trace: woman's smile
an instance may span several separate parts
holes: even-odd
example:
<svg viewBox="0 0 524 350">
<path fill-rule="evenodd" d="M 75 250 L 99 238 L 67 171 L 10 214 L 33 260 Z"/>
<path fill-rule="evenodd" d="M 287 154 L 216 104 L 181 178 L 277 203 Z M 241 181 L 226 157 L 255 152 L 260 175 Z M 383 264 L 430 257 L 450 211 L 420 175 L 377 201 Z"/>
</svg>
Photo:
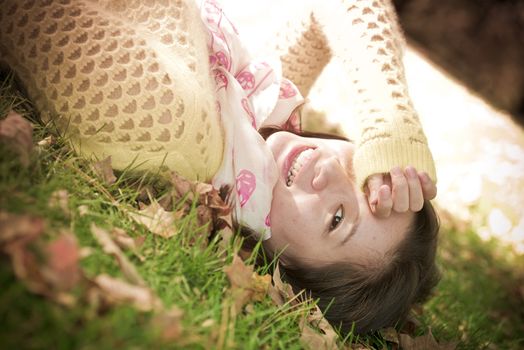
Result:
<svg viewBox="0 0 524 350">
<path fill-rule="evenodd" d="M 288 187 L 291 186 L 305 165 L 309 163 L 314 154 L 315 148 L 308 146 L 299 146 L 294 148 L 293 148 L 287 157 L 284 163 L 283 171 L 286 184 Z"/>
</svg>

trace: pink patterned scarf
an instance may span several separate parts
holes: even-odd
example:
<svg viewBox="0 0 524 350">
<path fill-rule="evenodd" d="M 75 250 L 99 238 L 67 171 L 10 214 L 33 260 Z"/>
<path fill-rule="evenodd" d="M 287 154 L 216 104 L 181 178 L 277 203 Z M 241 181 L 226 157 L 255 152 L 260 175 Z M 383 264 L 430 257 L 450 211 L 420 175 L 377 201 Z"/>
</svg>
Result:
<svg viewBox="0 0 524 350">
<path fill-rule="evenodd" d="M 267 240 L 271 235 L 269 215 L 271 207 L 272 192 L 278 178 L 278 173 L 272 153 L 257 130 L 262 127 L 273 126 L 299 131 L 300 127 L 298 115 L 293 111 L 305 101 L 294 84 L 281 76 L 281 68 L 279 58 L 270 60 L 253 59 L 244 46 L 235 27 L 225 15 L 220 5 L 214 0 L 203 0 L 200 5 L 201 18 L 208 31 L 208 44 L 211 73 L 216 83 L 217 107 L 220 113 L 226 141 L 222 165 L 212 182 L 215 187 L 235 184 L 233 193 L 235 197 L 234 219 L 241 225 L 248 226 Z"/>
</svg>

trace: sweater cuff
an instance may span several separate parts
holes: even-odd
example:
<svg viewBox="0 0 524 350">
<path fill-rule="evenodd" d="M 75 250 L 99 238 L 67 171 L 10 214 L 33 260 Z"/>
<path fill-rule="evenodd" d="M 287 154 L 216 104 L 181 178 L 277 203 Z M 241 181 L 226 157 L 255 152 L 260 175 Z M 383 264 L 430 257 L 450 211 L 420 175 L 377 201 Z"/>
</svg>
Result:
<svg viewBox="0 0 524 350">
<path fill-rule="evenodd" d="M 432 180 L 436 183 L 436 171 L 433 158 L 427 144 L 416 142 L 411 142 L 404 139 L 382 139 L 382 140 L 362 145 L 356 149 L 353 161 L 356 179 L 359 188 L 363 189 L 368 177 L 374 174 L 381 173 L 387 173 L 393 168 L 398 166 L 403 169 L 407 166 L 412 166 L 418 171 L 426 172 Z"/>
</svg>

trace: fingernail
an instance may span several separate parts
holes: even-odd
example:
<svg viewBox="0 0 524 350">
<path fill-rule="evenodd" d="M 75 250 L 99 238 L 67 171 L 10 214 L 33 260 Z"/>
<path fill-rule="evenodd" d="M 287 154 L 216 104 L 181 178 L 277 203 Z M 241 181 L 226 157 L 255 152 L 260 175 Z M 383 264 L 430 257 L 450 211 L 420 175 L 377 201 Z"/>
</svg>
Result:
<svg viewBox="0 0 524 350">
<path fill-rule="evenodd" d="M 370 195 L 370 202 L 372 205 L 377 204 L 378 200 L 378 195 L 376 190 L 373 190 Z"/>
<path fill-rule="evenodd" d="M 425 184 L 426 183 L 430 182 L 430 180 L 429 175 L 425 172 L 424 172 L 421 174 L 422 180 Z"/>
<path fill-rule="evenodd" d="M 413 179 L 417 178 L 417 174 L 416 169 L 411 166 L 407 166 L 405 170 L 406 174 L 409 178 Z"/>
<path fill-rule="evenodd" d="M 391 174 L 395 176 L 399 176 L 403 175 L 402 171 L 400 167 L 395 167 L 391 169 Z"/>
</svg>

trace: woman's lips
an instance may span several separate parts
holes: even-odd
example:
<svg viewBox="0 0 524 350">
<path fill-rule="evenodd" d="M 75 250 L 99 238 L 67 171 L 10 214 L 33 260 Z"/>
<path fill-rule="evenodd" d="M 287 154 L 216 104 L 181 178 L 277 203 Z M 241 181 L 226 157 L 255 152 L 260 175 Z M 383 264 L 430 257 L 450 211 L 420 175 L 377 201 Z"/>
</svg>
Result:
<svg viewBox="0 0 524 350">
<path fill-rule="evenodd" d="M 284 183 L 287 183 L 288 177 L 289 172 L 294 161 L 300 154 L 306 150 L 310 149 L 314 149 L 314 147 L 308 146 L 298 146 L 291 149 L 291 150 L 285 159 L 284 162 L 282 170 L 282 177 L 284 181 Z M 294 176 L 298 175 L 298 173 Z"/>
</svg>

